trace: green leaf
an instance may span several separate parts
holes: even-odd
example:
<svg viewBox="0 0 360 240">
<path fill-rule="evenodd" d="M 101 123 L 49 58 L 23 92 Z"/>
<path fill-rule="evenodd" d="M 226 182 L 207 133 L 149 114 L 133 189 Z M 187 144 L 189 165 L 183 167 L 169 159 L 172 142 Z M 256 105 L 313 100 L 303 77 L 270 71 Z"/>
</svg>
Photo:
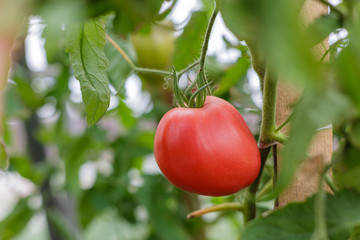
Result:
<svg viewBox="0 0 360 240">
<path fill-rule="evenodd" d="M 138 194 L 139 202 L 144 206 L 145 206 L 149 214 L 149 216 L 156 232 L 156 238 L 154 239 L 165 240 L 171 239 L 174 240 L 186 240 L 191 238 L 187 233 L 182 227 L 180 221 L 174 213 L 173 209 L 169 209 L 169 203 L 172 199 L 166 189 L 168 187 L 166 180 L 162 176 L 158 175 L 152 176 L 145 176 L 144 181 L 144 186 L 139 190 Z"/>
<path fill-rule="evenodd" d="M 45 175 L 49 173 L 49 166 L 44 164 L 44 165 L 37 164 L 35 168 L 34 165 L 31 161 L 28 156 L 13 156 L 10 158 L 10 162 L 9 171 L 15 171 L 23 177 L 28 179 L 37 184 L 41 184 L 43 180 Z"/>
<path fill-rule="evenodd" d="M 282 163 L 282 169 L 279 174 L 278 182 L 276 187 L 278 191 L 284 190 L 286 186 L 290 183 L 298 167 L 307 156 L 307 150 L 311 140 L 318 128 L 323 127 L 333 122 L 339 121 L 348 111 L 350 106 L 347 98 L 335 91 L 331 91 L 315 92 L 309 89 L 309 90 L 305 92 L 297 106 L 295 107 L 293 119 L 291 124 L 290 137 L 286 143 L 282 153 L 282 157 L 284 160 Z"/>
<path fill-rule="evenodd" d="M 9 163 L 8 160 L 8 156 L 6 146 L 2 138 L 0 138 L 0 169 L 4 169 L 3 170 L 7 169 Z"/>
<path fill-rule="evenodd" d="M 352 145 L 357 146 L 355 147 L 360 148 L 360 119 L 356 119 L 356 120 L 350 123 L 350 127 L 348 131 L 347 132 L 349 139 Z"/>
<path fill-rule="evenodd" d="M 360 149 L 354 147 L 349 144 L 346 144 L 340 156 L 341 158 L 339 163 L 334 166 L 333 170 L 334 180 L 337 187 L 344 189 L 351 189 L 356 190 L 360 192 L 360 181 L 357 179 L 360 174 L 360 163 L 359 159 L 360 153 Z"/>
<path fill-rule="evenodd" d="M 249 11 L 249 7 L 251 7 L 251 1 L 224 0 L 217 0 L 218 5 L 225 24 L 226 24 L 229 29 L 241 40 L 247 40 L 252 39 L 254 35 L 256 35 L 255 31 L 259 30 L 258 22 L 251 16 L 253 11 Z M 259 7 L 263 6 L 259 3 Z M 255 5 L 257 4 L 252 4 Z"/>
<path fill-rule="evenodd" d="M 118 215 L 124 218 L 128 221 L 134 223 L 135 221 L 135 209 L 139 203 L 134 199 L 134 195 L 128 192 L 127 187 L 129 186 L 128 179 L 123 176 L 119 177 L 114 176 L 110 177 L 99 176 L 94 186 L 90 189 L 84 192 L 82 196 L 79 198 L 79 202 L 78 207 L 79 214 L 78 214 L 81 225 L 85 228 L 91 223 L 96 216 L 106 209 L 113 207 L 115 207 Z"/>
<path fill-rule="evenodd" d="M 60 151 L 61 157 L 65 159 L 66 189 L 75 194 L 79 194 L 81 190 L 79 186 L 79 170 L 82 164 L 87 161 L 91 160 L 95 160 L 98 158 L 99 150 L 103 148 L 106 143 L 106 134 L 105 130 L 97 128 L 88 128 L 84 134 L 76 138 L 76 137 L 71 138 L 61 139 L 63 145 L 61 146 Z"/>
<path fill-rule="evenodd" d="M 128 222 L 117 214 L 117 212 L 112 208 L 107 209 L 94 219 L 94 221 L 84 230 L 80 240 L 90 240 L 101 239 L 108 240 L 112 239 L 125 240 L 149 240 L 148 235 L 149 229 L 146 224 L 147 223 L 139 222 L 136 224 L 132 224 Z"/>
<path fill-rule="evenodd" d="M 46 25 L 43 31 L 42 36 L 45 40 L 45 46 L 47 61 L 50 63 L 55 63 L 60 60 L 62 62 L 65 58 L 65 53 L 63 50 L 65 46 L 65 38 L 66 40 L 65 31 L 61 26 L 69 24 L 73 22 L 79 22 L 85 18 L 86 12 L 82 1 L 43 1 L 38 10 L 41 17 L 46 23 Z"/>
<path fill-rule="evenodd" d="M 322 15 L 316 19 L 311 24 L 307 29 L 308 33 L 312 38 L 311 43 L 311 45 L 315 45 L 329 36 L 329 34 L 337 29 L 342 27 L 342 24 L 340 16 L 336 13 L 332 12 L 331 13 L 326 15 Z"/>
<path fill-rule="evenodd" d="M 347 47 L 341 51 L 338 57 L 335 62 L 335 66 L 332 68 L 336 70 L 336 79 L 342 91 L 348 95 L 351 99 L 353 103 L 358 109 L 360 112 L 360 93 L 359 95 L 360 87 L 360 80 L 359 82 L 360 70 L 359 66 L 360 60 L 360 23 L 358 20 L 355 24 L 348 28 L 349 34 L 349 43 Z M 360 11 L 359 9 L 360 5 L 358 4 L 357 10 Z"/>
<path fill-rule="evenodd" d="M 303 1 L 293 1 L 281 0 L 277 1 L 257 0 L 248 1 L 226 0 L 218 1 L 218 3 L 225 23 L 234 34 L 241 40 L 245 40 L 258 48 L 261 55 L 270 64 L 274 71 L 283 77 L 297 84 L 306 84 L 318 88 L 323 79 L 320 74 L 320 65 L 311 52 L 309 47 L 311 38 L 304 30 L 303 24 L 300 20 L 299 15 Z"/>
<path fill-rule="evenodd" d="M 44 96 L 42 94 L 36 93 L 33 89 L 31 85 L 31 79 L 29 75 L 29 73 L 27 69 L 20 65 L 17 65 L 13 79 L 16 83 L 16 93 L 12 93 L 19 95 L 21 99 L 23 104 L 28 108 L 32 110 L 35 110 L 41 107 L 45 102 Z"/>
<path fill-rule="evenodd" d="M 291 203 L 273 212 L 267 216 L 259 218 L 250 223 L 245 229 L 242 240 L 256 240 L 260 239 L 265 240 L 305 240 L 310 239 L 314 230 L 314 196 L 301 203 Z M 360 194 L 354 192 L 344 191 L 334 195 L 328 194 L 326 202 L 326 222 L 328 234 L 330 240 L 341 240 L 348 239 L 350 235 L 350 232 L 354 225 L 360 223 L 360 206 L 359 202 Z"/>
<path fill-rule="evenodd" d="M 105 55 L 104 48 L 106 42 L 104 24 L 105 23 L 104 18 L 100 18 L 96 19 L 91 19 L 82 24 L 75 24 L 70 26 L 67 38 L 67 50 L 69 53 L 71 62 L 74 70 L 74 74 L 80 83 L 83 100 L 85 104 L 85 108 L 87 113 L 87 122 L 89 126 L 94 125 L 104 114 L 109 106 L 110 100 L 109 80 L 106 72 L 108 65 L 108 60 Z"/>
<path fill-rule="evenodd" d="M 360 93 L 359 95 L 360 87 L 360 80 L 359 82 L 360 70 L 359 66 L 360 58 L 360 48 L 355 46 L 351 41 L 347 48 L 343 49 L 340 55 L 336 61 L 337 75 L 338 73 L 337 80 L 342 90 L 349 96 L 356 107 L 360 110 Z M 356 41 L 358 40 L 353 39 Z"/>
<path fill-rule="evenodd" d="M 133 114 L 131 110 L 125 103 L 121 98 L 119 101 L 119 104 L 117 108 L 117 111 L 122 123 L 126 128 L 130 128 L 132 127 L 136 124 L 137 120 L 136 119 L 132 114 Z"/>
<path fill-rule="evenodd" d="M 125 35 L 132 32 L 136 29 L 138 29 L 142 26 L 155 20 L 158 13 L 159 13 L 163 0 L 133 0 L 131 1 L 123 0 L 121 1 L 116 1 L 113 9 L 110 10 L 115 10 L 116 16 L 113 21 L 114 29 L 118 34 Z"/>
<path fill-rule="evenodd" d="M 186 67 L 193 62 L 196 58 L 200 56 L 201 47 L 203 42 L 203 37 L 206 31 L 208 20 L 207 12 L 203 11 L 196 11 L 198 12 L 193 12 L 191 18 L 189 22 L 184 29 L 184 32 L 177 38 L 176 43 L 176 47 L 174 55 L 174 64 L 176 69 L 182 69 Z"/>
<path fill-rule="evenodd" d="M 351 231 L 351 233 L 350 240 L 360 240 L 360 223 L 355 225 L 354 225 Z"/>
<path fill-rule="evenodd" d="M 20 199 L 13 210 L 6 218 L 1 221 L 0 222 L 0 239 L 3 240 L 10 240 L 14 238 L 16 236 L 25 228 L 29 221 L 32 217 L 34 215 L 35 211 L 29 207 L 28 202 L 28 198 L 23 198 L 25 199 Z"/>
<path fill-rule="evenodd" d="M 62 58 L 65 54 L 63 50 L 64 48 L 65 43 L 64 41 L 65 33 L 61 27 L 61 22 L 56 23 L 58 24 L 49 24 L 44 28 L 42 36 L 45 40 L 45 44 L 44 46 L 46 51 L 46 55 L 48 63 L 55 63 Z"/>
<path fill-rule="evenodd" d="M 237 60 L 237 61 L 232 67 L 227 70 L 218 87 L 214 93 L 215 95 L 219 96 L 225 93 L 239 81 L 243 79 L 245 77 L 248 70 L 251 64 L 250 59 L 247 57 L 242 57 Z"/>
<path fill-rule="evenodd" d="M 215 56 L 207 56 L 205 62 L 205 70 L 207 78 L 212 80 L 214 85 L 218 83 L 219 83 L 224 76 L 229 67 L 228 64 L 224 63 L 219 63 Z"/>
<path fill-rule="evenodd" d="M 55 231 L 65 239 L 79 239 L 77 236 L 77 231 L 74 224 L 70 221 L 66 217 L 60 210 L 53 208 L 49 208 L 51 209 L 47 209 L 47 221 L 49 221 L 52 227 Z"/>
</svg>

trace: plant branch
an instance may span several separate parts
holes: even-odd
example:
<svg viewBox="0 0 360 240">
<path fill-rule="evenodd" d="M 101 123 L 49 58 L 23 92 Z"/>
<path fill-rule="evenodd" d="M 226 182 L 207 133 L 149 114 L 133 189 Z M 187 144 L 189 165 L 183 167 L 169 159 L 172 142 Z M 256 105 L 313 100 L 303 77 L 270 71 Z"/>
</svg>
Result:
<svg viewBox="0 0 360 240">
<path fill-rule="evenodd" d="M 283 144 L 287 141 L 288 138 L 289 137 L 280 132 L 271 132 L 269 135 L 272 140 L 278 143 Z"/>
<path fill-rule="evenodd" d="M 287 118 L 280 126 L 276 128 L 274 132 L 276 133 L 278 132 L 284 127 L 288 124 L 293 116 L 293 111 Z"/>
<path fill-rule="evenodd" d="M 323 185 L 324 181 L 323 176 L 322 176 L 319 182 L 319 188 L 318 192 L 315 197 L 314 202 L 315 225 L 315 229 L 313 234 L 311 238 L 311 240 L 327 240 L 329 239 L 327 235 L 326 224 L 326 219 L 325 215 L 326 207 L 326 194 L 323 188 Z"/>
<path fill-rule="evenodd" d="M 320 59 L 320 62 L 324 62 L 323 61 L 328 54 L 335 48 L 340 44 L 347 38 L 343 38 L 338 40 L 330 46 L 325 52 Z"/>
<path fill-rule="evenodd" d="M 214 0 L 214 9 L 209 21 L 206 32 L 204 41 L 202 47 L 201 53 L 199 61 L 200 66 L 199 67 L 200 73 L 202 76 L 204 80 L 205 84 L 208 84 L 208 81 L 206 77 L 205 70 L 205 63 L 206 55 L 208 48 L 209 41 L 212 29 L 217 15 L 219 11 L 216 5 L 216 3 Z M 207 87 L 208 94 L 212 94 L 211 93 L 210 87 Z"/>
<path fill-rule="evenodd" d="M 272 190 L 273 186 L 273 180 L 271 177 L 268 181 L 263 187 L 257 194 L 256 199 L 259 200 L 266 194 L 271 190 Z"/>
<path fill-rule="evenodd" d="M 209 207 L 194 211 L 187 215 L 187 217 L 188 219 L 201 216 L 207 213 L 218 211 L 225 211 L 230 210 L 243 211 L 244 207 L 242 204 L 238 203 L 222 203 L 224 204 L 220 204 L 213 206 Z"/>
<path fill-rule="evenodd" d="M 330 239 L 328 237 L 326 225 L 326 193 L 324 189 L 324 183 L 326 180 L 327 173 L 341 158 L 342 151 L 344 147 L 344 142 L 342 142 L 337 153 L 333 158 L 330 164 L 326 165 L 322 171 L 320 175 L 319 183 L 318 192 L 315 197 L 314 202 L 315 225 L 315 227 L 311 240 L 326 240 Z"/>
<path fill-rule="evenodd" d="M 270 151 L 271 147 L 269 147 L 264 149 L 260 149 L 261 161 L 261 167 L 258 175 L 256 179 L 247 189 L 245 195 L 244 211 L 244 216 L 245 224 L 256 217 L 256 194 L 259 187 L 260 182 L 263 170 L 268 156 Z"/>
<path fill-rule="evenodd" d="M 339 191 L 338 187 L 336 186 L 335 185 L 332 179 L 329 174 L 325 174 L 324 179 L 329 188 L 335 193 Z"/>
<path fill-rule="evenodd" d="M 187 67 L 179 72 L 178 75 L 180 78 L 181 76 L 181 75 L 193 68 L 197 65 L 199 64 L 199 60 L 197 61 L 195 61 L 195 62 L 191 64 Z"/>
</svg>

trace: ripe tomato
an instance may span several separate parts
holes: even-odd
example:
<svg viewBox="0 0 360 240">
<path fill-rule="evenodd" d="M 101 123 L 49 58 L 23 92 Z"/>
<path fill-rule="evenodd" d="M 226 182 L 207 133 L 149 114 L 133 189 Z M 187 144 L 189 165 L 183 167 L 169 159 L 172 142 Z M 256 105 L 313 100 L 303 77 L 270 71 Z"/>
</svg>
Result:
<svg viewBox="0 0 360 240">
<path fill-rule="evenodd" d="M 202 195 L 215 196 L 222 196 L 232 194 L 250 185 L 256 178 L 259 172 L 261 163 L 259 151 L 255 140 L 245 122 L 240 114 L 231 104 L 220 98 L 212 96 L 207 96 L 204 106 L 201 108 L 175 108 L 166 113 L 161 120 L 157 128 L 155 137 L 154 148 L 155 158 L 160 169 L 167 179 L 178 188 L 194 193 Z"/>
</svg>

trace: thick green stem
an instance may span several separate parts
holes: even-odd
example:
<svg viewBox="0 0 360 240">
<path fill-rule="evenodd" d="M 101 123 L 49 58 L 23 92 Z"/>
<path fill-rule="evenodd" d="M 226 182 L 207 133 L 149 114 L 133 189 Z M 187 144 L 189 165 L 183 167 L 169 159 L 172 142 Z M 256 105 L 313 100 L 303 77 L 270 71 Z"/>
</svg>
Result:
<svg viewBox="0 0 360 240">
<path fill-rule="evenodd" d="M 204 79 L 205 84 L 208 84 L 208 81 L 206 77 L 205 70 L 205 63 L 206 55 L 208 48 L 209 41 L 212 29 L 217 15 L 219 11 L 217 7 L 216 6 L 216 2 L 214 2 L 214 9 L 208 24 L 206 32 L 204 41 L 202 46 L 201 55 L 199 60 L 199 64 L 200 74 L 201 74 L 203 79 Z M 210 87 L 207 87 L 208 94 L 211 94 L 211 90 Z"/>
<path fill-rule="evenodd" d="M 243 209 L 244 214 L 245 224 L 256 217 L 256 194 L 259 187 L 262 174 L 265 164 L 266 161 L 270 151 L 270 147 L 264 149 L 260 149 L 261 161 L 261 167 L 258 176 L 254 182 L 248 187 L 246 191 L 245 196 L 244 211 Z"/>
<path fill-rule="evenodd" d="M 275 140 L 273 139 L 279 134 L 275 134 L 276 126 L 275 120 L 276 108 L 277 85 L 277 78 L 270 72 L 268 67 L 266 71 L 264 79 L 263 100 L 262 122 L 261 124 L 260 137 L 259 141 L 260 145 L 266 145 L 271 143 Z"/>
<path fill-rule="evenodd" d="M 247 189 L 245 197 L 245 202 L 244 217 L 246 223 L 256 217 L 256 193 L 258 189 L 260 182 L 263 169 L 268 156 L 270 151 L 271 144 L 275 141 L 283 142 L 284 136 L 280 133 L 275 133 L 276 128 L 275 117 L 276 104 L 277 82 L 277 78 L 270 73 L 269 68 L 267 68 L 264 79 L 263 100 L 263 104 L 262 119 L 259 142 L 260 151 L 261 159 L 261 168 L 259 174 L 257 178 L 251 186 Z"/>
</svg>

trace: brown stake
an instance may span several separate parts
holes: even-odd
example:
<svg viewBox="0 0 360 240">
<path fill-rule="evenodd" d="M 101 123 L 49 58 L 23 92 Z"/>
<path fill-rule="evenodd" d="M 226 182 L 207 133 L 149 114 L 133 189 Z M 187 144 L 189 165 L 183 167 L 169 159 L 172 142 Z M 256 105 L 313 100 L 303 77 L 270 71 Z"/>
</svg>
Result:
<svg viewBox="0 0 360 240">
<path fill-rule="evenodd" d="M 319 176 L 319 172 L 325 162 L 330 162 L 332 154 L 332 126 L 327 127 L 318 131 L 314 137 L 310 146 L 309 153 L 311 157 L 304 161 L 297 172 L 295 177 L 292 183 L 284 193 L 279 198 L 276 205 L 280 207 L 294 201 L 302 201 L 312 194 L 317 191 Z M 276 111 L 276 122 L 278 126 L 288 118 L 292 112 L 292 104 L 298 100 L 301 93 L 301 89 L 296 89 L 287 82 L 280 79 L 278 87 Z M 307 25 L 320 15 L 328 12 L 327 6 L 316 0 L 307 0 L 303 6 L 302 17 L 304 24 Z M 313 51 L 316 57 L 320 59 L 325 51 L 324 47 L 320 44 L 313 48 Z M 281 171 L 281 162 L 287 160 L 280 157 L 282 156 L 277 156 L 276 171 Z M 285 126 L 281 131 L 286 135 L 289 131 L 289 126 Z M 328 41 L 324 40 L 323 44 L 328 48 Z M 278 146 L 278 151 L 283 146 Z"/>
</svg>

